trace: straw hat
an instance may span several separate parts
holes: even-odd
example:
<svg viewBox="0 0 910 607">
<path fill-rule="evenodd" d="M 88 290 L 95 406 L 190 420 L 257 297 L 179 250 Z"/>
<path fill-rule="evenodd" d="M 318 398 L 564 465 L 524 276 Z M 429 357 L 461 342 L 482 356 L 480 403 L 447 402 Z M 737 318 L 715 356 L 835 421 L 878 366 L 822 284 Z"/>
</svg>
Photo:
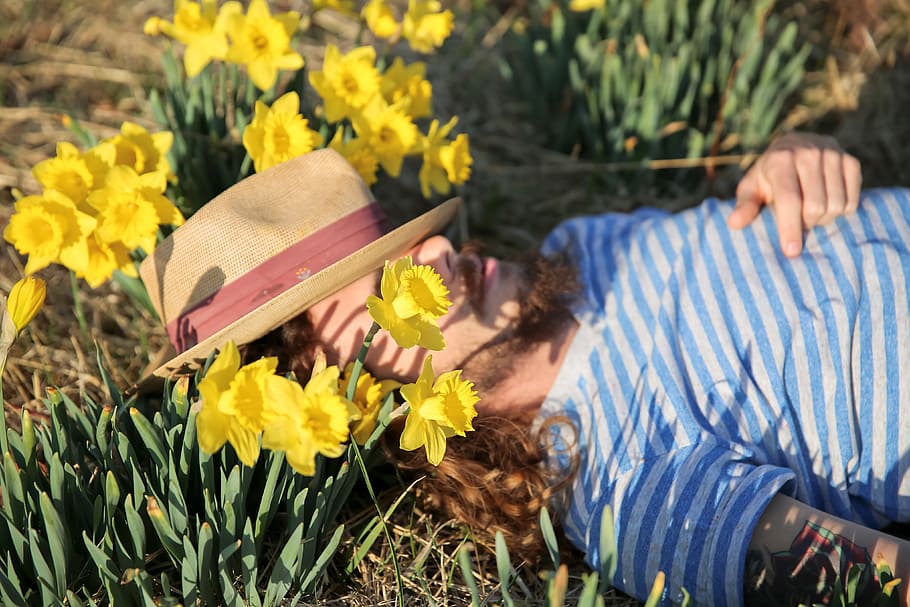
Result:
<svg viewBox="0 0 910 607">
<path fill-rule="evenodd" d="M 441 230 L 453 217 L 460 199 L 453 199 L 388 232 L 383 229 L 384 216 L 356 171 L 335 150 L 323 149 L 303 155 L 245 179 L 211 200 L 161 243 L 142 263 L 139 271 L 154 306 L 166 328 L 176 354 L 152 373 L 160 378 L 206 358 L 210 352 L 232 339 L 239 345 L 257 339 L 324 298 L 397 257 L 428 236 Z"/>
</svg>

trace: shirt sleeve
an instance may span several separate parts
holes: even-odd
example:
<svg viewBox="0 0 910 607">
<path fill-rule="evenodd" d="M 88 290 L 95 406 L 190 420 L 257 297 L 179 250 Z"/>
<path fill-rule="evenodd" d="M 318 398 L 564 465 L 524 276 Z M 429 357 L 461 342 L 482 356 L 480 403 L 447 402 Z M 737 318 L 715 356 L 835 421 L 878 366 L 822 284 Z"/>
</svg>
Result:
<svg viewBox="0 0 910 607">
<path fill-rule="evenodd" d="M 613 485 L 613 491 L 603 496 L 592 513 L 584 539 L 588 564 L 594 568 L 599 567 L 600 521 L 604 506 L 613 508 L 618 551 L 618 567 L 613 582 L 619 590 L 643 600 L 648 594 L 658 571 L 666 573 L 666 585 L 661 605 L 679 604 L 685 587 L 697 605 L 738 606 L 743 604 L 744 563 L 753 530 L 770 501 L 794 476 L 791 470 L 770 465 L 755 465 L 740 453 L 721 446 L 701 445 L 682 448 L 642 461 Z"/>
</svg>

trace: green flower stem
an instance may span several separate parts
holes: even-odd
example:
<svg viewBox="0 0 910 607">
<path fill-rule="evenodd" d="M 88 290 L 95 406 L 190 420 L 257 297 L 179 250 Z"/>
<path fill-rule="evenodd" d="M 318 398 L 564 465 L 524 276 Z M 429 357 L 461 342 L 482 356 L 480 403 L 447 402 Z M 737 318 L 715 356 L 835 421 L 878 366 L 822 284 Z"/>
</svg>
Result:
<svg viewBox="0 0 910 607">
<path fill-rule="evenodd" d="M 2 416 L 0 416 L 0 454 L 5 454 L 9 449 L 7 433 L 6 414 L 5 401 L 3 395 L 3 386 L 2 377 L 6 366 L 8 354 L 8 347 L 2 347 L 0 350 L 0 405 L 2 405 Z"/>
<path fill-rule="evenodd" d="M 74 303 L 74 311 L 81 333 L 85 339 L 89 339 L 90 335 L 88 329 L 83 310 L 79 292 L 78 280 L 74 272 L 71 269 L 70 274 L 70 279 L 72 292 Z"/>
<path fill-rule="evenodd" d="M 128 275 L 119 270 L 115 270 L 112 277 L 113 281 L 125 292 L 136 306 L 146 311 L 151 315 L 153 319 L 158 319 L 158 314 L 144 285 L 140 278 Z M 139 262 L 134 262 L 138 272 Z"/>
<path fill-rule="evenodd" d="M 363 367 L 364 362 L 373 339 L 380 328 L 376 322 L 373 322 L 365 337 L 361 348 L 354 362 L 345 397 L 349 400 L 353 400 L 354 394 L 356 390 L 356 385 Z"/>
<path fill-rule="evenodd" d="M 394 542 L 385 519 L 385 515 L 380 507 L 370 480 L 367 469 L 360 450 L 352 436 L 349 443 L 355 452 L 355 458 L 361 471 L 368 493 L 378 514 L 379 522 L 387 539 L 394 568 L 398 595 L 398 606 L 404 607 L 404 586 Z M 355 364 L 354 372 L 352 372 L 352 378 L 356 377 L 355 373 L 359 373 L 357 362 L 361 362 L 372 339 L 379 327 L 374 324 L 364 341 L 364 346 Z M 349 392 L 351 392 L 350 386 L 355 385 L 356 381 L 349 383 Z"/>
</svg>

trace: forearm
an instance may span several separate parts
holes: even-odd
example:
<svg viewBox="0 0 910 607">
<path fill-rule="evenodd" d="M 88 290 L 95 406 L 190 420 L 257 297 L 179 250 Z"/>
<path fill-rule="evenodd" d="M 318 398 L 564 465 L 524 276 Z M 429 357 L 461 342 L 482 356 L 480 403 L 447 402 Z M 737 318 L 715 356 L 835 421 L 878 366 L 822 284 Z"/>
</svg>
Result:
<svg viewBox="0 0 910 607">
<path fill-rule="evenodd" d="M 830 515 L 779 494 L 771 503 L 754 530 L 750 547 L 749 561 L 746 565 L 746 593 L 747 601 L 761 597 L 779 600 L 783 605 L 788 597 L 783 595 L 798 591 L 806 593 L 803 599 L 819 600 L 833 586 L 834 578 L 839 577 L 846 586 L 846 572 L 855 565 L 867 571 L 856 584 L 857 595 L 871 597 L 890 590 L 886 580 L 881 580 L 874 574 L 877 563 L 886 562 L 896 578 L 910 581 L 910 542 L 883 533 Z M 901 582 L 895 591 L 900 593 L 902 605 L 908 605 L 907 582 Z"/>
</svg>

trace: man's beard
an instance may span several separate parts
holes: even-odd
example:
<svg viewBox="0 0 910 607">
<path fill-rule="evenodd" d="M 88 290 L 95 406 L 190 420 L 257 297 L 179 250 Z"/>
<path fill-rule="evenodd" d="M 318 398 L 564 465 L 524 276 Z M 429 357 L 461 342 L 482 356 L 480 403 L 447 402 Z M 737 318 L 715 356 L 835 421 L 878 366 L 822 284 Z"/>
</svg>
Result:
<svg viewBox="0 0 910 607">
<path fill-rule="evenodd" d="M 518 300 L 520 308 L 518 319 L 513 325 L 473 351 L 456 368 L 463 369 L 465 378 L 473 381 L 479 393 L 489 392 L 503 379 L 509 376 L 517 364 L 521 362 L 521 354 L 536 345 L 555 340 L 572 321 L 571 304 L 579 289 L 576 269 L 564 255 L 547 257 L 534 252 L 516 260 L 520 272 Z M 475 274 L 481 269 L 474 263 L 459 264 L 459 270 L 463 272 L 469 301 L 476 311 L 482 309 L 484 292 Z M 476 252 L 476 247 L 468 245 L 463 252 Z"/>
</svg>

